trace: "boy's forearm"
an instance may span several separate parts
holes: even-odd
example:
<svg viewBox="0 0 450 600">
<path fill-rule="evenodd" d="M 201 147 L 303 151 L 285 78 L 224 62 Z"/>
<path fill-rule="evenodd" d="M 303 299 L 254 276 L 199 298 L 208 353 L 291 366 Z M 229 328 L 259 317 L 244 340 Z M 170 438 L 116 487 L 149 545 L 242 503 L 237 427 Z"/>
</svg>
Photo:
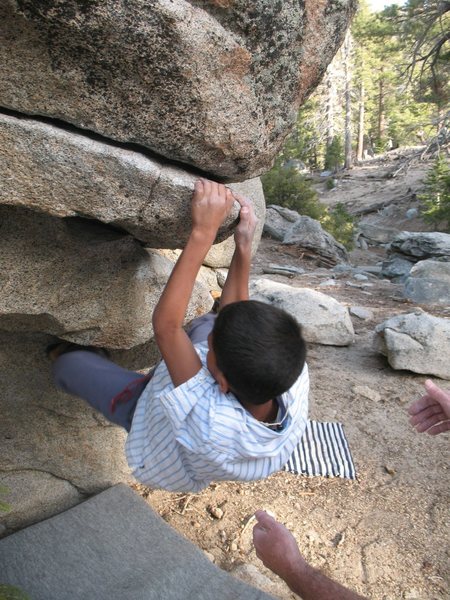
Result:
<svg viewBox="0 0 450 600">
<path fill-rule="evenodd" d="M 192 230 L 186 245 L 173 269 L 168 281 L 153 314 L 153 327 L 156 334 L 162 330 L 166 331 L 171 328 L 182 328 L 187 308 L 198 273 L 206 255 L 214 241 L 215 237 L 215 231 L 208 232 Z"/>
<path fill-rule="evenodd" d="M 243 300 L 248 300 L 249 296 L 248 288 L 251 262 L 251 247 L 240 247 L 236 246 L 232 259 L 225 284 L 222 291 L 220 302 L 221 309 L 228 304 Z"/>
<path fill-rule="evenodd" d="M 292 591 L 300 596 L 305 600 L 328 600 L 332 598 L 335 600 L 364 600 L 363 597 L 332 580 L 316 569 L 306 564 L 303 568 L 291 574 L 286 578 L 286 582 Z"/>
</svg>

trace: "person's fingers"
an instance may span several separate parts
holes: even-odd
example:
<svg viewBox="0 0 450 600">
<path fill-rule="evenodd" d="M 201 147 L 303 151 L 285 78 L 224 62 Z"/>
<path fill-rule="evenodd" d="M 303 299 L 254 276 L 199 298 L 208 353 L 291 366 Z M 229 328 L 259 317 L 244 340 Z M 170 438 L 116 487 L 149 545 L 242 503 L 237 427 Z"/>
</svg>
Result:
<svg viewBox="0 0 450 600">
<path fill-rule="evenodd" d="M 436 385 L 430 380 L 425 380 L 425 387 L 429 395 L 441 404 L 450 407 L 450 393 L 443 390 Z"/>
<path fill-rule="evenodd" d="M 419 413 L 425 409 L 432 404 L 436 404 L 435 403 L 429 395 L 425 395 L 420 398 L 411 404 L 411 405 L 408 410 L 409 415 L 414 415 Z"/>
<path fill-rule="evenodd" d="M 266 511 L 262 510 L 257 510 L 254 514 L 255 517 L 258 522 L 258 523 L 265 524 L 273 524 L 271 523 L 277 522 L 276 521 L 273 516 L 269 515 Z"/>
<path fill-rule="evenodd" d="M 224 184 L 217 183 L 217 192 L 221 200 L 222 200 L 225 202 L 227 199 L 227 189 Z"/>
<path fill-rule="evenodd" d="M 437 414 L 443 414 L 442 409 L 440 405 L 436 403 L 428 406 L 418 413 L 415 414 L 410 417 L 410 423 L 414 425 L 431 417 Z"/>
<path fill-rule="evenodd" d="M 203 190 L 205 194 L 205 195 L 209 195 L 211 192 L 212 187 L 212 183 L 210 180 L 203 178 L 201 178 L 201 180 L 203 184 Z"/>
<path fill-rule="evenodd" d="M 236 192 L 233 192 L 234 197 L 237 202 L 242 206 L 240 207 L 246 206 L 250 207 L 251 205 L 251 203 L 249 199 L 242 195 Z"/>
<path fill-rule="evenodd" d="M 204 184 L 202 179 L 198 179 L 195 183 L 194 186 L 194 190 L 196 194 L 202 194 L 204 190 Z"/>
<path fill-rule="evenodd" d="M 427 430 L 426 433 L 433 436 L 443 432 L 450 431 L 450 420 L 445 420 Z"/>
<path fill-rule="evenodd" d="M 428 418 L 417 423 L 415 426 L 416 431 L 420 433 L 424 432 L 441 422 L 445 419 L 445 414 L 441 411 L 440 413 L 432 415 Z"/>
</svg>

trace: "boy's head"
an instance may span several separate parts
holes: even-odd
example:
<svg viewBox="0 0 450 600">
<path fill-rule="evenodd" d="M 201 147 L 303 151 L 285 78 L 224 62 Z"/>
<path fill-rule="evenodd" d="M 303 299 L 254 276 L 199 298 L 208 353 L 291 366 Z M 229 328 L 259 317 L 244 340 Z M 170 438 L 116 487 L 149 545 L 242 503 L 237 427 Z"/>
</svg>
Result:
<svg viewBox="0 0 450 600">
<path fill-rule="evenodd" d="M 257 301 L 240 301 L 225 306 L 217 316 L 212 333 L 211 343 L 217 366 L 225 378 L 231 391 L 243 402 L 256 405 L 264 403 L 287 391 L 294 383 L 302 371 L 306 356 L 305 344 L 301 334 L 301 328 L 295 319 L 285 311 L 268 304 Z"/>
</svg>

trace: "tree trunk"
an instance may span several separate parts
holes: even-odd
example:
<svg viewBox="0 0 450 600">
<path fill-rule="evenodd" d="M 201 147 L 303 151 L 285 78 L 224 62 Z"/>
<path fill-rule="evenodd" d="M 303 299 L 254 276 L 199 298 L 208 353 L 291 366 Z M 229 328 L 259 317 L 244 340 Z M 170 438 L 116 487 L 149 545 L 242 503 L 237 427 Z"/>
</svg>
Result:
<svg viewBox="0 0 450 600">
<path fill-rule="evenodd" d="M 357 161 L 362 162 L 364 155 L 364 140 L 365 118 L 365 92 L 364 83 L 362 79 L 360 85 L 359 104 L 358 127 Z"/>
<path fill-rule="evenodd" d="M 328 68 L 325 82 L 327 90 L 326 115 L 326 125 L 327 129 L 326 136 L 326 143 L 327 147 L 330 146 L 335 136 L 335 119 L 337 99 L 337 93 L 334 78 L 334 74 L 332 64 Z"/>
<path fill-rule="evenodd" d="M 344 52 L 345 56 L 344 61 L 345 83 L 345 153 L 344 168 L 351 169 L 353 165 L 352 148 L 352 124 L 351 105 L 352 79 L 351 58 L 352 40 L 350 30 L 348 30 L 345 38 L 344 47 Z"/>
<path fill-rule="evenodd" d="M 379 76 L 378 109 L 377 138 L 379 149 L 381 148 L 385 135 L 386 130 L 385 107 L 385 98 L 384 73 L 384 69 L 382 68 Z"/>
</svg>

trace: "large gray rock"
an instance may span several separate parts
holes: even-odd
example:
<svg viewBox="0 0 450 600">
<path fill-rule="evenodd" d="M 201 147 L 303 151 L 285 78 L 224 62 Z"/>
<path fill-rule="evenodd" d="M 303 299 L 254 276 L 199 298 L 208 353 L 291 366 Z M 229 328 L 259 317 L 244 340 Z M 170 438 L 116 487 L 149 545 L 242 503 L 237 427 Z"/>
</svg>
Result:
<svg viewBox="0 0 450 600">
<path fill-rule="evenodd" d="M 73 508 L 0 541 L 0 563 L 2 567 L 2 582 L 16 586 L 27 592 L 26 597 L 35 600 L 217 600 L 276 600 L 271 596 L 240 581 L 212 564 L 200 549 L 177 532 L 149 507 L 149 503 L 125 485 L 118 485 Z M 25 596 L 13 595 L 16 600 Z"/>
<path fill-rule="evenodd" d="M 129 348 L 148 341 L 152 336 L 151 321 L 153 310 L 166 283 L 174 263 L 155 251 L 147 251 L 131 238 L 99 224 L 79 219 L 58 219 L 20 208 L 0 206 L 0 330 L 45 332 L 75 342 L 113 348 Z M 209 310 L 213 301 L 208 289 L 199 283 L 195 287 L 188 311 L 187 320 Z"/>
<path fill-rule="evenodd" d="M 354 342 L 354 330 L 348 310 L 333 298 L 322 293 L 306 288 L 298 288 L 266 279 L 259 279 L 251 282 L 250 287 L 250 295 L 253 300 L 259 300 L 281 308 L 293 315 L 302 326 L 303 336 L 306 341 L 327 345 L 344 346 Z"/>
<path fill-rule="evenodd" d="M 283 241 L 285 235 L 295 222 L 299 219 L 300 215 L 298 212 L 276 205 L 270 205 L 267 207 L 263 233 L 268 236 L 279 241 Z"/>
<path fill-rule="evenodd" d="M 443 262 L 429 259 L 431 260 L 419 261 L 411 270 L 409 276 L 406 280 L 404 291 L 406 297 L 420 304 L 437 304 L 450 306 L 450 262 Z"/>
<path fill-rule="evenodd" d="M 191 221 L 191 200 L 195 181 L 198 177 L 176 167 L 166 166 L 137 152 L 112 146 L 103 142 L 34 120 L 0 115 L 0 204 L 25 206 L 60 217 L 79 216 L 96 219 L 127 231 L 153 248 L 178 248 L 183 246 L 189 233 Z M 256 179 L 249 182 L 229 185 L 232 189 L 248 195 L 258 206 L 265 204 L 261 183 Z M 240 206 L 236 203 L 234 211 L 219 232 L 218 242 L 229 236 Z"/>
<path fill-rule="evenodd" d="M 450 234 L 438 232 L 402 232 L 391 241 L 390 252 L 404 255 L 409 259 L 416 261 L 431 258 L 447 257 L 450 261 Z"/>
<path fill-rule="evenodd" d="M 286 233 L 283 240 L 284 244 L 296 245 L 311 251 L 321 256 L 335 264 L 337 263 L 348 262 L 349 259 L 347 251 L 343 245 L 335 240 L 333 236 L 324 230 L 318 221 L 307 216 L 300 216 L 298 220 L 292 225 Z"/>
<path fill-rule="evenodd" d="M 5 533 L 33 522 L 46 518 L 79 502 L 89 494 L 100 491 L 116 483 L 133 481 L 123 451 L 126 434 L 121 428 L 113 426 L 81 400 L 58 391 L 51 382 L 50 363 L 45 355 L 45 348 L 52 338 L 39 334 L 19 334 L 0 331 L 0 365 L 1 381 L 0 408 L 0 484 L 8 489 L 1 499 L 10 505 L 10 511 L 0 513 L 0 524 L 7 528 Z"/>
<path fill-rule="evenodd" d="M 246 179 L 267 170 L 296 119 L 298 108 L 318 83 L 340 45 L 357 4 L 356 0 L 318 0 L 272 2 L 268 0 L 206 2 L 198 0 L 167 0 L 119 2 L 115 0 L 60 0 L 53 2 L 3 0 L 0 7 L 0 105 L 18 112 L 51 117 L 97 132 L 111 139 L 142 145 L 163 156 L 195 166 L 214 175 L 234 179 Z"/>
<path fill-rule="evenodd" d="M 394 254 L 390 256 L 387 260 L 383 261 L 382 266 L 381 274 L 385 277 L 392 279 L 396 281 L 404 281 L 409 274 L 415 262 L 411 262 L 411 261 Z"/>
<path fill-rule="evenodd" d="M 445 379 L 450 379 L 450 320 L 436 317 L 421 311 L 392 317 L 375 328 L 374 348 L 387 357 L 388 361 L 392 368 L 408 370 L 417 373 L 432 375 Z"/>
<path fill-rule="evenodd" d="M 399 230 L 395 228 L 383 226 L 368 222 L 359 222 L 357 236 L 361 236 L 368 242 L 373 245 L 382 245 L 390 243 L 399 233 Z"/>
</svg>

